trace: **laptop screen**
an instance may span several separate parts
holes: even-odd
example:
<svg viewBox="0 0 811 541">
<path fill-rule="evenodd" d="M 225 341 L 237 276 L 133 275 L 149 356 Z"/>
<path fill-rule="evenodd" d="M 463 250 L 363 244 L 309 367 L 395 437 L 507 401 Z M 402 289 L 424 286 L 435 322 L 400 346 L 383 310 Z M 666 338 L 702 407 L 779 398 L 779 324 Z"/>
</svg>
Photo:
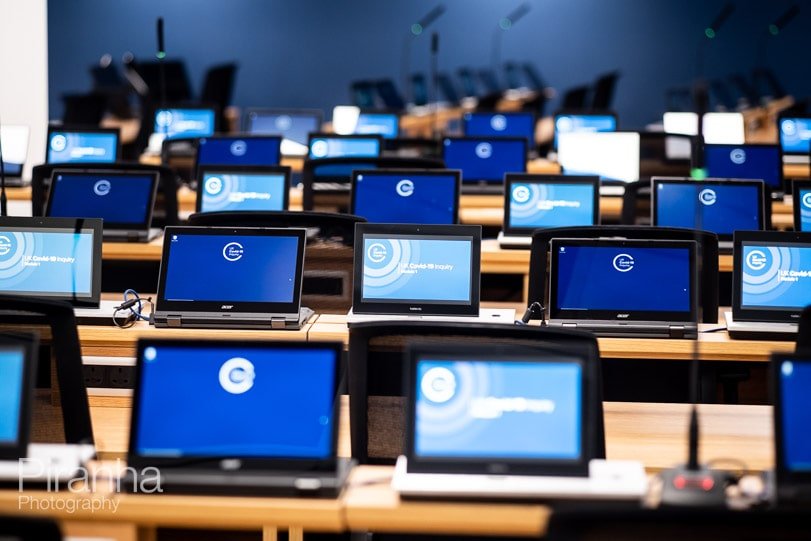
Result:
<svg viewBox="0 0 811 541">
<path fill-rule="evenodd" d="M 769 189 L 782 189 L 782 163 L 779 147 L 775 145 L 705 145 L 704 150 L 705 165 L 708 176 L 716 178 L 755 179 L 763 180 Z"/>
<path fill-rule="evenodd" d="M 742 309 L 798 312 L 811 303 L 811 243 L 742 241 L 741 246 L 741 285 L 740 303 Z"/>
<path fill-rule="evenodd" d="M 29 132 L 28 126 L 16 125 L 2 125 L 0 128 L 0 140 L 2 143 L 2 157 L 5 173 L 7 177 L 20 177 L 28 154 Z"/>
<path fill-rule="evenodd" d="M 199 181 L 201 187 L 199 199 L 198 212 L 227 211 L 280 211 L 287 210 L 288 174 L 283 171 L 275 170 L 271 172 L 249 171 L 232 171 L 201 168 Z"/>
<path fill-rule="evenodd" d="M 808 155 L 811 150 L 811 117 L 788 117 L 780 119 L 778 129 L 780 144 L 784 153 L 789 154 Z"/>
<path fill-rule="evenodd" d="M 508 175 L 505 232 L 528 232 L 540 228 L 571 226 L 590 226 L 595 224 L 599 209 L 598 180 L 593 176 L 591 180 L 569 180 L 565 177 L 535 179 L 531 176 L 516 176 Z"/>
<path fill-rule="evenodd" d="M 397 138 L 399 134 L 399 119 L 398 115 L 391 113 L 367 113 L 361 112 L 358 117 L 352 133 L 359 134 L 378 134 L 387 139 Z"/>
<path fill-rule="evenodd" d="M 597 175 L 602 180 L 610 180 L 632 182 L 639 180 L 640 173 L 640 137 L 638 133 L 625 132 L 609 133 L 573 132 L 560 134 L 558 145 L 558 160 L 565 175 Z"/>
<path fill-rule="evenodd" d="M 613 132 L 617 130 L 617 118 L 613 115 L 590 115 L 568 114 L 562 114 L 555 117 L 554 138 L 554 145 L 557 149 L 560 134 L 565 133 L 592 132 Z"/>
<path fill-rule="evenodd" d="M 166 109 L 158 109 L 155 114 L 153 132 L 159 134 L 164 134 L 166 139 L 206 137 L 213 135 L 215 131 L 215 111 L 211 109 L 200 109 L 168 108 Z"/>
<path fill-rule="evenodd" d="M 778 450 L 782 450 L 781 456 L 777 460 L 782 464 L 782 468 L 792 473 L 811 473 L 811 433 L 808 429 L 811 424 L 811 409 L 808 396 L 808 390 L 811 386 L 811 360 L 793 358 L 778 361 L 778 383 L 779 388 L 777 410 L 780 415 L 781 440 L 777 444 Z"/>
<path fill-rule="evenodd" d="M 16 444 L 20 440 L 21 432 L 20 422 L 23 404 L 23 397 L 25 381 L 25 351 L 21 348 L 12 348 L 0 345 L 0 447 Z"/>
<path fill-rule="evenodd" d="M 457 215 L 459 184 L 459 171 L 420 172 L 414 171 L 355 171 L 352 188 L 352 214 L 361 216 L 373 223 L 455 224 L 457 220 Z"/>
<path fill-rule="evenodd" d="M 328 459 L 334 456 L 333 432 L 336 420 L 333 415 L 336 392 L 336 369 L 339 359 L 335 349 L 314 347 L 289 347 L 271 344 L 246 346 L 237 342 L 208 344 L 153 341 L 140 348 L 138 390 L 134 407 L 137 411 L 130 452 L 143 457 L 175 458 L 190 457 L 231 457 L 314 459 Z"/>
<path fill-rule="evenodd" d="M 731 240 L 733 232 L 737 230 L 763 230 L 763 185 L 759 182 L 737 182 L 733 181 L 711 182 L 673 181 L 654 179 L 653 224 L 658 226 L 696 228 L 716 233 L 724 240 Z"/>
<path fill-rule="evenodd" d="M 502 137 L 525 138 L 530 147 L 534 146 L 535 136 L 535 116 L 531 113 L 465 113 L 463 117 L 465 136 L 488 137 Z"/>
<path fill-rule="evenodd" d="M 118 157 L 119 137 L 117 132 L 68 132 L 51 130 L 49 134 L 46 163 L 114 163 Z"/>
<path fill-rule="evenodd" d="M 811 183 L 807 183 L 795 191 L 794 199 L 793 203 L 795 207 L 795 228 L 801 231 L 811 231 Z"/>
<path fill-rule="evenodd" d="M 105 229 L 146 229 L 150 224 L 157 182 L 157 173 L 135 173 L 123 174 L 115 172 L 77 173 L 56 170 L 54 174 L 50 190 L 46 215 L 52 217 L 86 217 L 103 218 Z"/>
<path fill-rule="evenodd" d="M 309 112 L 261 111 L 248 111 L 246 119 L 246 132 L 257 135 L 276 135 L 284 137 L 283 148 L 287 142 L 294 144 L 288 146 L 301 146 L 302 153 L 306 153 L 308 142 L 309 134 L 319 132 L 321 128 L 321 113 L 317 111 Z"/>
<path fill-rule="evenodd" d="M 505 173 L 520 173 L 526 170 L 527 145 L 525 140 L 520 139 L 478 138 L 445 138 L 443 145 L 443 157 L 447 168 L 462 170 L 462 182 L 467 183 L 476 183 L 480 182 L 495 183 L 503 183 Z"/>
<path fill-rule="evenodd" d="M 198 140 L 197 165 L 226 165 L 267 166 L 278 165 L 280 161 L 280 151 L 281 139 L 277 137 L 205 137 Z"/>
<path fill-rule="evenodd" d="M 309 145 L 310 151 L 308 156 L 312 159 L 348 157 L 361 157 L 366 158 L 379 156 L 381 152 L 382 146 L 379 136 L 370 137 L 354 136 L 312 136 Z"/>
</svg>

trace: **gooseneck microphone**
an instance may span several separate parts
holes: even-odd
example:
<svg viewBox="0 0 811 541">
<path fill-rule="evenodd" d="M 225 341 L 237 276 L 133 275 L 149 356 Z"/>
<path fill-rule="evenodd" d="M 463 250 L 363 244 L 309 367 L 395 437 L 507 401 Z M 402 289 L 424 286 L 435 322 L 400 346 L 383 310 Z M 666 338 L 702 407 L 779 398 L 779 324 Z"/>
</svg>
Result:
<svg viewBox="0 0 811 541">
<path fill-rule="evenodd" d="M 531 9 L 531 4 L 526 2 L 520 5 L 506 16 L 499 20 L 493 35 L 491 49 L 491 58 L 492 68 L 495 73 L 499 73 L 501 52 L 501 42 L 503 33 L 511 29 L 516 23 L 527 15 Z"/>
<path fill-rule="evenodd" d="M 2 149 L 2 123 L 0 123 L 0 216 L 8 216 L 6 187 L 4 159 Z"/>
<path fill-rule="evenodd" d="M 401 63 L 401 82 L 407 102 L 413 101 L 410 79 L 411 44 L 413 39 L 418 37 L 446 11 L 444 4 L 439 4 L 432 9 L 416 22 L 412 23 L 409 28 L 409 31 L 404 38 Z"/>
<path fill-rule="evenodd" d="M 439 117 L 438 113 L 439 103 L 438 74 L 439 33 L 433 32 L 431 39 L 431 72 L 432 90 L 433 112 L 433 138 L 438 139 L 440 135 Z"/>
<path fill-rule="evenodd" d="M 161 107 L 165 107 L 166 103 L 166 90 L 165 69 L 164 60 L 166 56 L 164 41 L 164 22 L 162 17 L 157 18 L 157 49 L 156 56 L 159 63 L 160 91 L 160 101 Z"/>
</svg>

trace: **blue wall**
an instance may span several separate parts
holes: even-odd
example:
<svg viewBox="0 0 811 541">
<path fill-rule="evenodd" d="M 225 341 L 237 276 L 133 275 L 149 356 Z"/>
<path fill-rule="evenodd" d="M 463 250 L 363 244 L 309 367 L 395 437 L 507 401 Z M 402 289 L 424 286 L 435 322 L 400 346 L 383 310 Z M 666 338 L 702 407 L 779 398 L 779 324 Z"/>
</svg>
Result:
<svg viewBox="0 0 811 541">
<path fill-rule="evenodd" d="M 242 106 L 315 107 L 329 111 L 333 105 L 347 102 L 349 81 L 368 77 L 393 77 L 399 81 L 403 39 L 411 23 L 435 6 L 435 0 L 53 0 L 49 4 L 49 57 L 50 117 L 61 116 L 60 94 L 90 89 L 88 69 L 103 53 L 111 53 L 117 61 L 126 50 L 142 58 L 153 58 L 155 18 L 162 15 L 166 22 L 166 45 L 169 57 L 186 59 L 194 89 L 198 92 L 207 66 L 236 59 L 240 64 L 234 104 Z M 664 89 L 687 84 L 696 74 L 696 48 L 704 28 L 724 4 L 723 0 L 530 0 L 532 11 L 504 35 L 502 58 L 533 62 L 549 84 L 560 90 L 592 81 L 599 73 L 619 68 L 623 74 L 615 103 L 623 127 L 639 127 L 660 117 L 665 105 Z M 441 34 L 440 70 L 453 70 L 462 65 L 481 67 L 490 63 L 491 38 L 497 21 L 521 3 L 517 0 L 443 0 L 448 9 L 432 28 Z M 709 45 L 705 72 L 708 77 L 724 77 L 734 72 L 746 72 L 757 64 L 759 45 L 768 23 L 792 4 L 791 0 L 740 0 L 725 29 Z M 790 92 L 800 96 L 811 95 L 811 76 L 807 67 L 807 36 L 811 27 L 811 9 L 806 8 L 784 33 L 769 40 L 764 57 Z M 430 38 L 427 32 L 412 42 L 412 69 L 426 71 Z"/>
</svg>

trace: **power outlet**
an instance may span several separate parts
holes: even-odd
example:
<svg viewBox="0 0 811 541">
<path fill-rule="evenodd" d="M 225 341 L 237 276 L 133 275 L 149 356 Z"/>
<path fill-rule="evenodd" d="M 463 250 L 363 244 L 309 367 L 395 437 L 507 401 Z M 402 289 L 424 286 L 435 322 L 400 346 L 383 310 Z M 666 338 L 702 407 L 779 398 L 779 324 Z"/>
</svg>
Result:
<svg viewBox="0 0 811 541">
<path fill-rule="evenodd" d="M 102 365 L 83 365 L 83 371 L 86 388 L 100 388 L 106 386 L 107 367 Z"/>
<path fill-rule="evenodd" d="M 133 388 L 134 367 L 130 366 L 107 366 L 108 374 L 107 382 L 110 388 Z"/>
</svg>

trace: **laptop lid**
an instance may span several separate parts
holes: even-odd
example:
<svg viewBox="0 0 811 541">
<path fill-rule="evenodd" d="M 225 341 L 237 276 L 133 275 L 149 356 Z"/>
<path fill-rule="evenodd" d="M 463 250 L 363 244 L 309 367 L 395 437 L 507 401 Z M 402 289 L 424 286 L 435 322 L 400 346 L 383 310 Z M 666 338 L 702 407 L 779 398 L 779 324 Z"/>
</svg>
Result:
<svg viewBox="0 0 811 541">
<path fill-rule="evenodd" d="M 527 151 L 527 140 L 522 138 L 464 137 L 448 137 L 443 140 L 443 158 L 447 168 L 452 169 L 458 169 L 462 171 L 462 181 L 464 185 L 477 184 L 503 184 L 505 173 L 521 173 L 526 171 Z"/>
<path fill-rule="evenodd" d="M 716 233 L 721 241 L 731 241 L 733 232 L 737 230 L 764 230 L 764 212 L 765 186 L 762 180 L 716 180 L 694 181 L 687 179 L 674 179 L 652 178 L 651 202 L 652 222 L 653 226 L 680 227 L 710 231 Z"/>
<path fill-rule="evenodd" d="M 118 128 L 78 128 L 74 129 L 62 126 L 49 126 L 46 157 L 46 163 L 113 163 L 117 161 L 120 155 L 120 137 Z"/>
<path fill-rule="evenodd" d="M 287 314 L 298 315 L 300 308 L 305 237 L 305 229 L 189 227 L 167 227 L 165 232 L 157 296 L 156 311 L 183 314 L 199 312 L 235 317 L 242 313 Z"/>
<path fill-rule="evenodd" d="M 0 144 L 2 144 L 2 157 L 5 174 L 7 178 L 20 178 L 28 155 L 29 133 L 29 127 L 22 125 L 2 125 L 0 128 Z"/>
<path fill-rule="evenodd" d="M 309 134 L 320 132 L 324 114 L 320 110 L 274 109 L 259 109 L 253 108 L 246 111 L 243 130 L 248 133 L 258 135 L 277 135 L 283 137 L 281 150 L 283 155 L 306 155 L 308 151 Z"/>
<path fill-rule="evenodd" d="M 778 133 L 781 150 L 784 155 L 810 156 L 811 150 L 811 115 L 795 114 L 787 114 L 778 116 Z"/>
<path fill-rule="evenodd" d="M 718 178 L 751 179 L 758 179 L 763 180 L 770 191 L 783 191 L 783 180 L 782 163 L 779 145 L 760 144 L 726 145 L 706 144 L 704 148 L 704 158 L 705 168 L 709 177 Z"/>
<path fill-rule="evenodd" d="M 68 301 L 77 306 L 98 306 L 100 301 L 102 246 L 102 220 L 95 218 L 80 219 L 60 218 L 0 217 L 0 293 Z"/>
<path fill-rule="evenodd" d="M 209 107 L 168 107 L 166 108 L 159 108 L 155 111 L 153 127 L 153 133 L 163 135 L 165 139 L 209 137 L 216 132 L 216 109 Z"/>
<path fill-rule="evenodd" d="M 523 138 L 527 140 L 528 147 L 533 148 L 535 144 L 535 115 L 531 112 L 468 112 L 463 115 L 463 128 L 465 136 L 486 137 L 500 137 Z"/>
<path fill-rule="evenodd" d="M 787 354 L 773 354 L 770 366 L 773 401 L 775 456 L 775 474 L 778 493 L 791 493 L 791 489 L 801 485 L 811 485 L 811 433 L 808 429 L 811 424 L 811 406 L 809 402 L 808 390 L 811 386 L 811 357 Z"/>
<path fill-rule="evenodd" d="M 459 195 L 461 180 L 461 172 L 452 170 L 434 170 L 376 169 L 374 170 L 354 170 L 352 175 L 350 213 L 366 218 L 370 223 L 454 224 L 458 222 Z"/>
<path fill-rule="evenodd" d="M 733 285 L 732 300 L 733 320 L 738 321 L 750 321 L 798 323 L 803 308 L 811 304 L 811 232 L 760 232 L 736 231 L 734 235 L 733 258 Z"/>
<path fill-rule="evenodd" d="M 558 159 L 564 175 L 597 175 L 602 180 L 610 180 L 626 182 L 633 182 L 639 180 L 640 174 L 640 134 L 633 132 L 569 132 L 560 134 L 558 141 Z"/>
<path fill-rule="evenodd" d="M 573 226 L 591 226 L 599 223 L 599 178 L 595 176 L 574 176 L 519 174 L 507 174 L 506 179 L 504 203 L 504 234 L 515 236 L 530 236 L 534 230 L 542 228 Z"/>
<path fill-rule="evenodd" d="M 595 114 L 586 114 L 574 112 L 569 113 L 565 112 L 557 112 L 554 118 L 554 125 L 553 148 L 558 149 L 559 137 L 561 133 L 574 133 L 615 132 L 618 128 L 618 122 L 616 114 L 610 112 Z"/>
<path fill-rule="evenodd" d="M 0 338 L 0 460 L 16 460 L 27 456 L 32 417 L 32 403 L 35 386 L 38 349 L 38 339 L 35 335 L 2 334 Z"/>
<path fill-rule="evenodd" d="M 714 112 L 704 114 L 702 128 L 705 144 L 743 144 L 745 140 L 745 130 L 743 114 L 735 112 Z M 693 136 L 697 135 L 698 127 L 697 114 L 693 112 L 666 112 L 663 116 L 663 124 L 665 133 Z"/>
<path fill-rule="evenodd" d="M 793 195 L 792 199 L 793 201 L 794 227 L 795 231 L 811 231 L 811 180 L 800 181 L 795 179 L 792 183 Z"/>
<path fill-rule="evenodd" d="M 304 343 L 257 340 L 228 341 L 140 339 L 138 345 L 127 465 L 138 468 L 156 466 L 219 470 L 224 473 L 245 470 L 299 470 L 335 464 L 340 403 L 338 389 L 342 345 L 337 343 Z"/>
<path fill-rule="evenodd" d="M 473 346 L 416 344 L 408 347 L 406 354 L 407 415 L 406 448 L 409 472 L 497 475 L 588 475 L 588 460 L 594 457 L 593 435 L 596 427 L 592 412 L 597 411 L 596 375 L 587 360 L 570 353 L 562 353 L 536 348 L 479 344 Z"/>
<path fill-rule="evenodd" d="M 332 127 L 336 134 L 374 134 L 379 135 L 386 139 L 393 139 L 399 137 L 399 115 L 393 112 L 375 111 L 364 111 L 355 106 L 336 106 L 333 110 Z"/>
<path fill-rule="evenodd" d="M 696 241 L 588 239 L 551 239 L 551 252 L 549 310 L 551 320 L 599 320 L 623 322 L 643 321 L 682 322 L 697 321 L 697 288 Z"/>
<path fill-rule="evenodd" d="M 45 215 L 49 217 L 83 217 L 102 218 L 104 229 L 111 230 L 145 231 L 150 228 L 157 191 L 159 175 L 158 171 L 68 170 L 55 169 L 52 174 Z"/>
<path fill-rule="evenodd" d="M 357 223 L 355 229 L 353 312 L 357 314 L 377 314 L 448 315 L 477 316 L 479 312 L 480 276 L 481 227 L 461 225 L 426 225 Z"/>
<path fill-rule="evenodd" d="M 378 135 L 345 135 L 317 133 L 311 133 L 309 137 L 309 159 L 345 157 L 359 157 L 364 158 L 379 157 L 382 151 L 382 137 Z"/>
<path fill-rule="evenodd" d="M 196 165 L 195 169 L 205 165 L 269 166 L 279 165 L 281 157 L 281 144 L 282 138 L 278 136 L 252 136 L 240 135 L 238 136 L 216 136 L 199 138 L 197 146 Z"/>
<path fill-rule="evenodd" d="M 291 171 L 289 167 L 267 166 L 213 166 L 203 165 L 198 168 L 197 197 L 196 212 L 231 211 L 288 211 Z"/>
</svg>

